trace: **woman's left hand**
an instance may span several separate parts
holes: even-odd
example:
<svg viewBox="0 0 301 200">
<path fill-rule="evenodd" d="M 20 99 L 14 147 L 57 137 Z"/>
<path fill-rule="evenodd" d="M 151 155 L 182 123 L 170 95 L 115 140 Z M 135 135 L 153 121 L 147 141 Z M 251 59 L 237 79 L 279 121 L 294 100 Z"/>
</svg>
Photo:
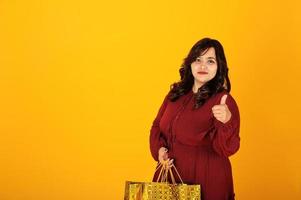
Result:
<svg viewBox="0 0 301 200">
<path fill-rule="evenodd" d="M 227 95 L 223 95 L 223 97 L 222 97 L 219 105 L 216 105 L 212 107 L 212 111 L 215 118 L 220 121 L 224 123 L 228 122 L 231 118 L 231 113 L 226 103 Z"/>
</svg>

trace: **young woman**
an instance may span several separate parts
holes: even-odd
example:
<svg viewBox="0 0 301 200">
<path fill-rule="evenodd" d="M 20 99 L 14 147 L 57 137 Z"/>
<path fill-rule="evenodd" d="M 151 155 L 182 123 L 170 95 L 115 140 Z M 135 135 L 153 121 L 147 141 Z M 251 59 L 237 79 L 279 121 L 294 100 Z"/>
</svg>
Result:
<svg viewBox="0 0 301 200">
<path fill-rule="evenodd" d="M 179 71 L 181 80 L 171 85 L 171 89 L 165 97 L 157 115 L 153 122 L 150 132 L 150 148 L 152 156 L 159 163 L 168 162 L 168 166 L 174 165 L 178 171 L 185 184 L 201 184 L 201 196 L 202 200 L 233 200 L 235 195 L 234 192 L 231 165 L 228 157 L 237 152 L 240 146 L 240 139 L 239 135 L 240 123 L 239 109 L 234 99 L 230 94 L 231 86 L 228 76 L 228 69 L 226 59 L 223 48 L 219 41 L 208 38 L 204 38 L 196 43 L 191 49 L 188 55 L 185 59 Z M 157 180 L 159 170 L 154 173 L 153 181 Z M 176 182 L 180 183 L 178 177 Z"/>
</svg>

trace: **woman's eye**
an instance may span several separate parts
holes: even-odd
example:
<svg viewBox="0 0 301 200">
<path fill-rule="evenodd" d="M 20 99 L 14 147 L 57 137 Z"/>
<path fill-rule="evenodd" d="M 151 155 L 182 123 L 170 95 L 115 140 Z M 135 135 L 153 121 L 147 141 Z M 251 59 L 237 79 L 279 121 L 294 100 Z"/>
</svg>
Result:
<svg viewBox="0 0 301 200">
<path fill-rule="evenodd" d="M 207 61 L 211 64 L 216 63 L 212 60 Z"/>
<path fill-rule="evenodd" d="M 194 60 L 198 63 L 202 62 L 201 58 L 197 58 Z"/>
</svg>

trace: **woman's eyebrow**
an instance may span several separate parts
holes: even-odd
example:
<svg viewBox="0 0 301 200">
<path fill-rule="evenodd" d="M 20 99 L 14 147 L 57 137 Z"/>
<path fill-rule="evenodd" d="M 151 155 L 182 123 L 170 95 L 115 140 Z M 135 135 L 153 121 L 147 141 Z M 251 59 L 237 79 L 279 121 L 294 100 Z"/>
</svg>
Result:
<svg viewBox="0 0 301 200">
<path fill-rule="evenodd" d="M 212 59 L 216 60 L 216 58 L 214 57 L 207 57 L 207 59 Z M 198 58 L 204 57 L 202 56 L 198 56 Z"/>
</svg>

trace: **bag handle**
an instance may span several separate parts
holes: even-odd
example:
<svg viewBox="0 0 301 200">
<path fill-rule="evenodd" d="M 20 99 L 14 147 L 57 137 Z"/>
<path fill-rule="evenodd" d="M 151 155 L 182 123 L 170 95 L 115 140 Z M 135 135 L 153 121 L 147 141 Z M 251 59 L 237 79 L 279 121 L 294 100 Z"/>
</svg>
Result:
<svg viewBox="0 0 301 200">
<path fill-rule="evenodd" d="M 183 185 L 184 183 L 176 168 L 174 164 L 173 163 L 169 169 L 168 166 L 168 161 L 164 161 L 163 163 L 160 162 L 158 166 L 156 168 L 155 173 L 161 166 L 161 169 L 157 179 L 157 181 L 158 183 L 160 178 L 161 179 L 160 182 L 166 182 L 167 184 L 168 180 L 168 173 L 170 173 L 172 181 L 172 184 L 176 184 L 175 178 L 172 171 L 172 168 L 174 168 L 176 173 L 180 180 Z"/>
</svg>

